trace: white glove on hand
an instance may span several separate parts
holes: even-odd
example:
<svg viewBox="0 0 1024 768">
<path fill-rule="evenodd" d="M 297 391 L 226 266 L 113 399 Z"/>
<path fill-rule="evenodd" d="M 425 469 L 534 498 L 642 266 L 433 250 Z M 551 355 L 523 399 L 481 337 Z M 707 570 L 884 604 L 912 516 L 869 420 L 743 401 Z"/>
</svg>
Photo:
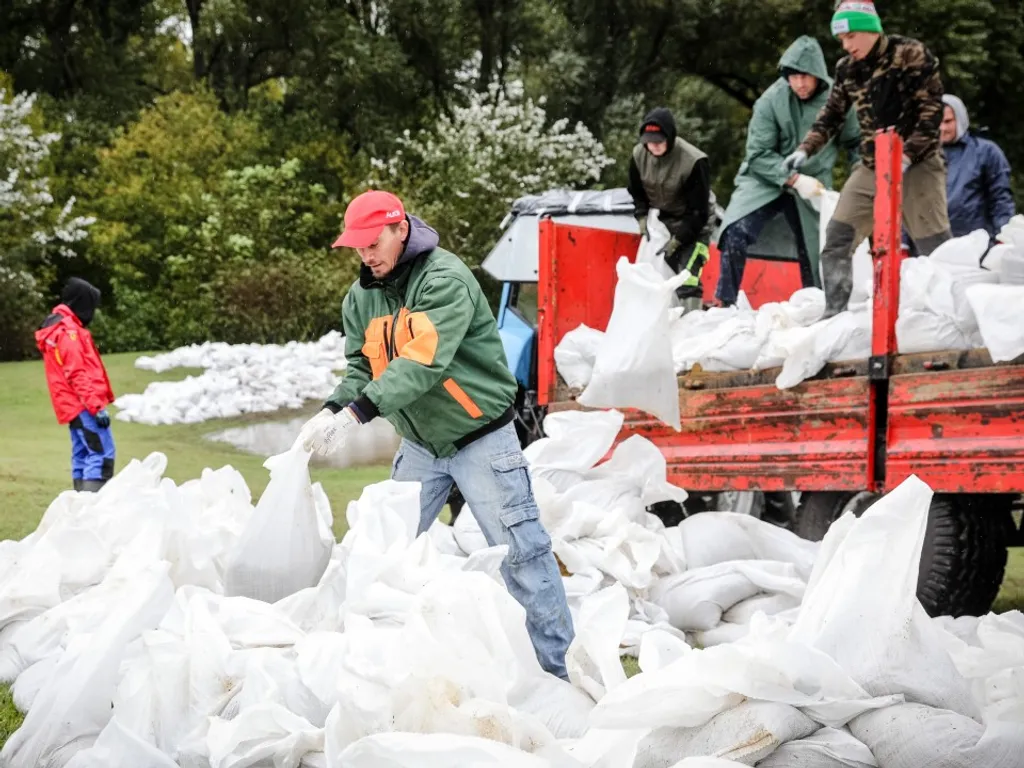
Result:
<svg viewBox="0 0 1024 768">
<path fill-rule="evenodd" d="M 802 174 L 798 174 L 797 179 L 793 182 L 792 187 L 802 199 L 809 201 L 819 196 L 825 192 L 825 187 L 820 181 L 813 177 Z"/>
<path fill-rule="evenodd" d="M 787 171 L 794 172 L 798 171 L 803 164 L 808 160 L 808 156 L 807 152 L 801 149 L 798 149 L 786 157 L 783 162 L 783 166 Z"/>
<path fill-rule="evenodd" d="M 350 408 L 344 408 L 336 414 L 327 409 L 321 410 L 302 427 L 298 440 L 306 451 L 310 451 L 322 456 L 327 456 L 346 442 L 348 435 L 360 422 Z"/>
</svg>

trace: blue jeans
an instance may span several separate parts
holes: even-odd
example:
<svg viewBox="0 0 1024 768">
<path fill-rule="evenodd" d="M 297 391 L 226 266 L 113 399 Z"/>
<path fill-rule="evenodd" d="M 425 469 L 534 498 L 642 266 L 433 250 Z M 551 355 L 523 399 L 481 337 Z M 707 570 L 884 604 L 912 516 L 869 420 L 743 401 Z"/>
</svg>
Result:
<svg viewBox="0 0 1024 768">
<path fill-rule="evenodd" d="M 810 287 L 815 284 L 803 236 L 799 213 L 795 200 L 791 194 L 782 194 L 777 199 L 730 224 L 720 235 L 719 243 L 721 271 L 715 297 L 728 304 L 736 302 L 742 281 L 749 248 L 756 242 L 764 228 L 775 216 L 782 214 L 793 233 L 797 248 L 803 286 Z"/>
<path fill-rule="evenodd" d="M 457 484 L 490 546 L 508 545 L 509 549 L 501 571 L 509 592 L 526 610 L 526 625 L 541 665 L 548 673 L 567 679 L 565 655 L 574 633 L 560 572 L 552 550 L 550 537 L 540 521 L 526 462 L 513 423 L 480 438 L 447 458 L 437 458 L 424 448 L 403 438 L 393 464 L 392 479 L 421 483 L 421 517 L 419 531 L 425 532 L 441 513 L 453 483 Z"/>
</svg>

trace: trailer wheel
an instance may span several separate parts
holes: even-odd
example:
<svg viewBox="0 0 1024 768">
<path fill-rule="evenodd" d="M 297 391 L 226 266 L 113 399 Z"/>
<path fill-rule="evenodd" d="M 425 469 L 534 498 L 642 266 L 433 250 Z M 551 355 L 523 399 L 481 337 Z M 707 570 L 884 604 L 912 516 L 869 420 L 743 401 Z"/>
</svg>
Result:
<svg viewBox="0 0 1024 768">
<path fill-rule="evenodd" d="M 981 615 L 988 612 L 1001 586 L 1007 561 L 1007 546 L 1012 525 L 1011 499 L 997 495 L 935 495 L 932 502 L 922 550 L 917 594 L 929 615 Z M 804 494 L 797 512 L 796 532 L 803 538 L 817 541 L 822 539 L 830 524 L 848 510 L 858 516 L 878 498 L 871 493 L 820 492 Z"/>
</svg>

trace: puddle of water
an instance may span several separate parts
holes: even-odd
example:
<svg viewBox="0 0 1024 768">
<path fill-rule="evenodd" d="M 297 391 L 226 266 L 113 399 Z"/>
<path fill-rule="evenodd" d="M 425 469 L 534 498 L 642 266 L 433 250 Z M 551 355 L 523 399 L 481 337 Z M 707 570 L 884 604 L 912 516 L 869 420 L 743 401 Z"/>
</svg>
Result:
<svg viewBox="0 0 1024 768">
<path fill-rule="evenodd" d="M 341 468 L 390 464 L 399 447 L 400 439 L 391 424 L 383 419 L 376 419 L 368 424 L 358 427 L 343 447 L 327 458 L 313 457 L 313 465 Z M 291 447 L 308 417 L 304 416 L 286 421 L 262 423 L 228 429 L 205 436 L 208 440 L 227 443 L 243 451 L 265 457 L 285 452 Z"/>
</svg>

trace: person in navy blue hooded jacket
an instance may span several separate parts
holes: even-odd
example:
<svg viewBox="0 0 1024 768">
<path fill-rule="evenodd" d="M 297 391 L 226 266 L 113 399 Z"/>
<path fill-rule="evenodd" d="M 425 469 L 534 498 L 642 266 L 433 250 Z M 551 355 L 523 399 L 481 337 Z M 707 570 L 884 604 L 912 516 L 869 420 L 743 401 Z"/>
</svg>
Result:
<svg viewBox="0 0 1024 768">
<path fill-rule="evenodd" d="M 959 237 L 980 229 L 986 230 L 992 240 L 1016 212 L 1010 182 L 1011 168 L 1003 152 L 994 142 L 969 133 L 969 117 L 964 103 L 956 96 L 946 95 L 942 97 L 945 105 L 940 131 L 947 168 L 947 205 L 951 230 L 954 237 Z"/>
</svg>

